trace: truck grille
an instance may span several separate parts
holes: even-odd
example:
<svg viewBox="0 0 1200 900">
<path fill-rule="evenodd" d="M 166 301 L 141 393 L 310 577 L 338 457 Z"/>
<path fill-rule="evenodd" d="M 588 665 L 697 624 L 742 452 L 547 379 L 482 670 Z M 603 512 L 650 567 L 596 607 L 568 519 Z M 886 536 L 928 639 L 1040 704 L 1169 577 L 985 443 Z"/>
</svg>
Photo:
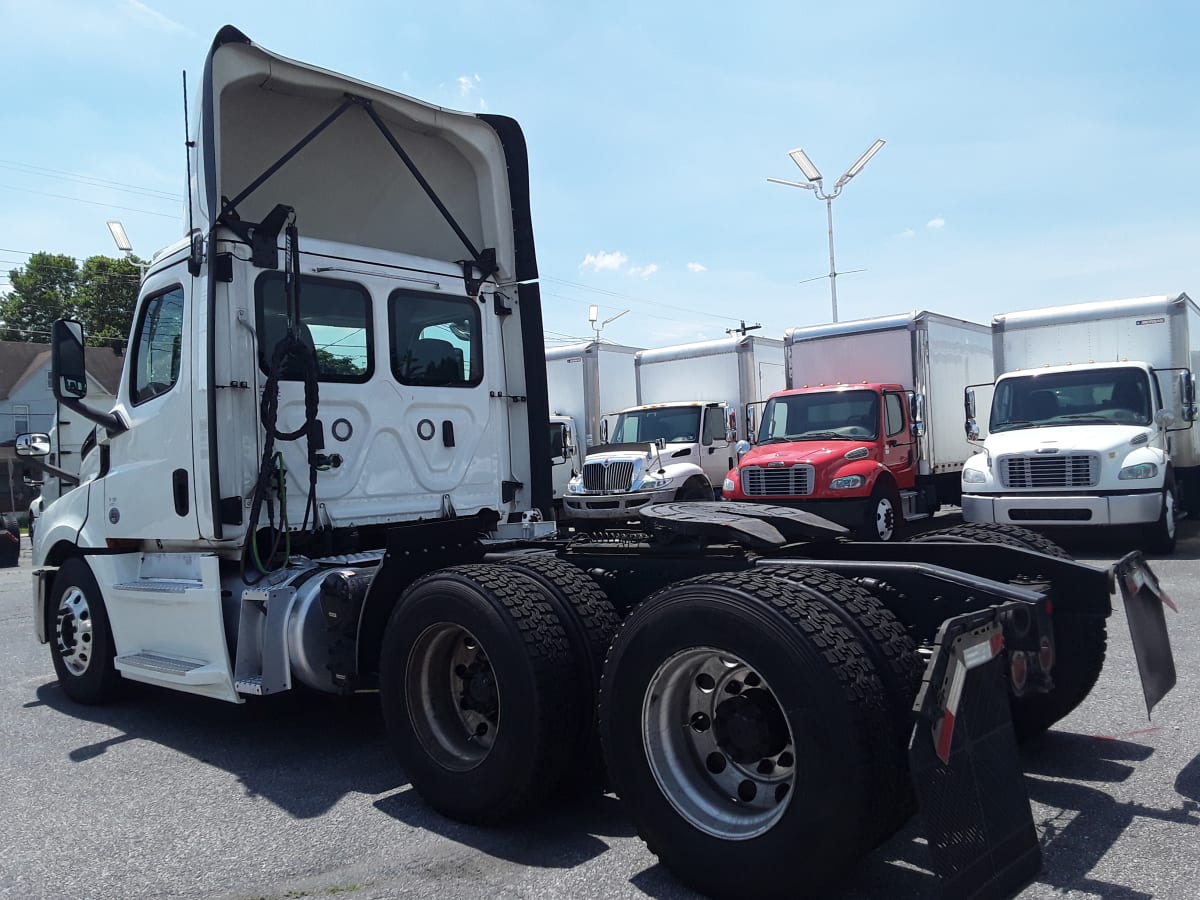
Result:
<svg viewBox="0 0 1200 900">
<path fill-rule="evenodd" d="M 590 492 L 619 491 L 628 491 L 631 486 L 635 462 L 630 460 L 611 461 L 606 465 L 601 462 L 584 463 L 583 472 L 583 481 L 585 489 Z"/>
<path fill-rule="evenodd" d="M 1002 484 L 1008 488 L 1040 488 L 1047 489 L 1092 487 L 1097 484 L 1099 473 L 1099 457 L 1094 454 L 1056 454 L 1052 455 L 1026 455 L 1000 457 L 999 464 Z"/>
<path fill-rule="evenodd" d="M 752 466 L 741 468 L 741 480 L 743 492 L 748 496 L 758 497 L 779 496 L 801 496 L 810 495 L 813 491 L 814 467 L 810 465 L 797 465 L 788 467 L 767 468 Z"/>
</svg>

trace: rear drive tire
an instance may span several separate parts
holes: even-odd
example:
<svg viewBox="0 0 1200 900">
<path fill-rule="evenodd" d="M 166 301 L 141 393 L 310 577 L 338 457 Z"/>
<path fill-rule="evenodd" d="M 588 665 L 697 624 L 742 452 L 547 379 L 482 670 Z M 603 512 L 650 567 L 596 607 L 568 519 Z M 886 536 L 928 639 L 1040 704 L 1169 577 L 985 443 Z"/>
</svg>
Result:
<svg viewBox="0 0 1200 900">
<path fill-rule="evenodd" d="M 1094 687 L 1103 668 L 1107 645 L 1107 621 L 1104 617 L 1055 615 L 1053 619 L 1055 652 L 1054 664 L 1051 673 L 1055 687 L 1048 693 L 1036 693 L 1010 698 L 1014 730 L 1018 741 L 1023 742 L 1039 736 L 1078 707 Z M 978 543 L 994 543 L 1026 549 L 1067 560 L 1073 558 L 1056 543 L 1043 535 L 1021 527 L 1002 524 L 972 523 L 926 533 L 914 538 L 914 542 L 951 540 Z"/>
<path fill-rule="evenodd" d="M 552 556 L 531 554 L 507 559 L 506 565 L 523 573 L 539 583 L 566 633 L 575 669 L 577 692 L 573 705 L 576 721 L 575 739 L 568 755 L 578 763 L 569 770 L 563 786 L 568 789 L 593 787 L 600 782 L 603 769 L 597 726 L 596 707 L 605 658 L 620 623 L 618 614 L 602 589 L 585 573 L 570 563 Z"/>
<path fill-rule="evenodd" d="M 611 781 L 650 850 L 687 885 L 716 897 L 795 896 L 799 889 L 814 893 L 845 872 L 863 852 L 872 835 L 888 742 L 873 726 L 886 717 L 882 686 L 857 639 L 807 586 L 789 584 L 764 571 L 703 576 L 669 586 L 645 601 L 622 624 L 606 663 L 600 703 L 600 729 Z"/>
<path fill-rule="evenodd" d="M 121 678 L 114 665 L 115 649 L 112 633 L 100 589 L 87 561 L 81 557 L 72 557 L 65 561 L 56 574 L 46 608 L 46 633 L 49 640 L 53 664 L 60 684 L 67 696 L 81 704 L 98 705 L 112 700 L 120 692 Z"/>
<path fill-rule="evenodd" d="M 380 676 L 381 701 L 387 728 L 410 782 L 431 807 L 446 816 L 473 824 L 495 823 L 531 810 L 560 784 L 569 763 L 578 723 L 571 710 L 577 696 L 576 671 L 566 633 L 539 583 L 512 568 L 493 563 L 450 567 L 422 577 L 407 588 L 392 613 L 384 635 Z"/>
</svg>

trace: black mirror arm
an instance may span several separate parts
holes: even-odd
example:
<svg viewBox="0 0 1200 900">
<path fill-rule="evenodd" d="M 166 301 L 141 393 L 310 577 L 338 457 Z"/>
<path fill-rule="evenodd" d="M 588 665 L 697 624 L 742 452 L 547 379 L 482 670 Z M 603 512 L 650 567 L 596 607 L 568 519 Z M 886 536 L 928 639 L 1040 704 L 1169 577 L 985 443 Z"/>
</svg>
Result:
<svg viewBox="0 0 1200 900">
<path fill-rule="evenodd" d="M 35 457 L 23 457 L 19 460 L 24 464 L 31 465 L 41 471 L 70 483 L 73 487 L 81 482 L 79 476 Z"/>
<path fill-rule="evenodd" d="M 117 414 L 110 412 L 103 412 L 91 407 L 77 399 L 63 396 L 56 396 L 61 405 L 106 428 L 109 438 L 128 430 L 128 425 Z"/>
</svg>

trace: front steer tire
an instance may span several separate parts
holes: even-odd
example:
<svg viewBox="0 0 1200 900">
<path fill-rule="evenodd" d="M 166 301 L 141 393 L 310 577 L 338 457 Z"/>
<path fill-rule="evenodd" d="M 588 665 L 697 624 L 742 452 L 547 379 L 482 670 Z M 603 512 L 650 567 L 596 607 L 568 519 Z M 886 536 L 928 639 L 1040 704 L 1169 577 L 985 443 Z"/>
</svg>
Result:
<svg viewBox="0 0 1200 900">
<path fill-rule="evenodd" d="M 114 667 L 115 647 L 112 632 L 100 589 L 85 558 L 76 556 L 66 560 L 56 574 L 46 608 L 46 633 L 49 640 L 53 665 L 61 687 L 68 697 L 80 704 L 99 705 L 114 699 L 123 687 L 121 677 Z"/>
<path fill-rule="evenodd" d="M 576 669 L 564 627 L 537 582 L 508 565 L 474 564 L 443 569 L 420 578 L 405 590 L 390 618 L 384 634 L 380 676 L 381 701 L 387 729 L 412 786 L 435 810 L 453 819 L 473 824 L 493 824 L 530 811 L 559 786 L 570 763 L 578 725 L 572 712 L 577 693 Z"/>
<path fill-rule="evenodd" d="M 1023 743 L 1039 736 L 1078 707 L 1093 689 L 1103 668 L 1107 646 L 1107 621 L 1104 617 L 1054 615 L 1055 656 L 1051 675 L 1055 685 L 1049 693 L 1034 693 L 1011 698 L 1012 721 L 1017 740 Z M 1044 535 L 1018 526 L 984 523 L 968 523 L 937 531 L 927 532 L 913 539 L 914 542 L 937 541 L 992 543 L 1017 547 L 1068 560 L 1073 558 L 1056 543 Z M 1036 577 L 1040 573 L 1030 572 L 1030 576 Z"/>
<path fill-rule="evenodd" d="M 622 624 L 606 663 L 600 702 L 601 736 L 612 784 L 651 851 L 688 886 L 716 897 L 823 896 L 824 888 L 848 869 L 878 830 L 876 804 L 891 747 L 876 725 L 887 715 L 881 685 L 856 638 L 805 586 L 786 583 L 768 572 L 701 576 L 666 587 L 645 601 Z"/>
</svg>

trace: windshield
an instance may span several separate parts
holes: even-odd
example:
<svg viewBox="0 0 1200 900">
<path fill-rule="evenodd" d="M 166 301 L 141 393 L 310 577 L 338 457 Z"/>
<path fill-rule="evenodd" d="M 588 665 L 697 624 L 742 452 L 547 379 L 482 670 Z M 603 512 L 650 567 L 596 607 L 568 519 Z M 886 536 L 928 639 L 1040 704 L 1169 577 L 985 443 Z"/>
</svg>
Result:
<svg viewBox="0 0 1200 900">
<path fill-rule="evenodd" d="M 844 390 L 790 395 L 773 398 L 766 403 L 759 431 L 759 444 L 810 439 L 855 440 L 873 440 L 878 437 L 879 423 L 879 394 L 866 390 Z"/>
<path fill-rule="evenodd" d="M 1077 423 L 1148 425 L 1152 422 L 1151 384 L 1143 371 L 1126 367 L 1015 376 L 1003 379 L 996 385 L 989 426 L 992 432 Z"/>
<path fill-rule="evenodd" d="M 701 407 L 670 407 L 649 409 L 619 414 L 611 439 L 613 443 L 655 442 L 660 438 L 668 443 L 696 443 L 699 439 Z"/>
</svg>

